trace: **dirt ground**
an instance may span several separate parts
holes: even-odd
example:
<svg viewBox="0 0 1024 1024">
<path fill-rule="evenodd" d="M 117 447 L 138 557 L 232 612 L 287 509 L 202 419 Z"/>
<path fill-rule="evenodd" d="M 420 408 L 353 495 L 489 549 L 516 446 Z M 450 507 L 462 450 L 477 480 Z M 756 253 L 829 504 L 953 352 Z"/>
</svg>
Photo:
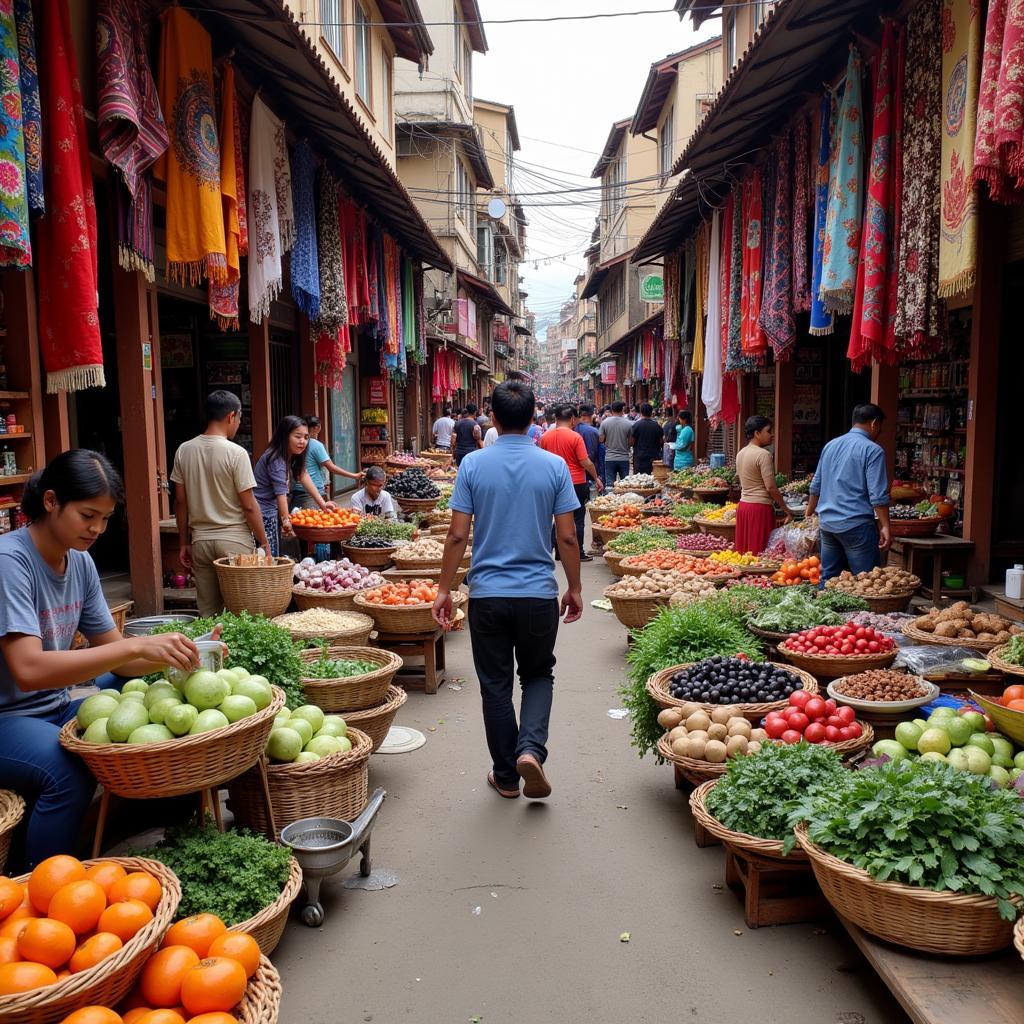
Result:
<svg viewBox="0 0 1024 1024">
<path fill-rule="evenodd" d="M 611 614 L 588 607 L 610 579 L 601 559 L 584 566 L 585 617 L 560 630 L 548 770 L 555 792 L 546 802 L 500 800 L 484 783 L 488 762 L 467 633 L 449 638 L 449 684 L 432 697 L 413 691 L 398 720 L 427 734 L 427 744 L 413 753 L 372 757 L 369 782 L 388 791 L 373 837 L 373 867 L 397 874 L 397 885 L 377 891 L 348 890 L 335 880 L 322 889 L 326 921 L 312 930 L 293 918 L 274 958 L 285 984 L 282 1024 L 398 1024 L 583 1024 L 758 1021 L 762 1024 L 904 1024 L 908 1019 L 835 921 L 748 930 L 737 896 L 723 887 L 722 848 L 696 849 L 686 796 L 673 788 L 671 768 L 638 759 L 628 742 L 629 722 L 609 717 L 624 670 L 625 631 Z M 342 878 L 356 874 L 354 861 Z"/>
</svg>

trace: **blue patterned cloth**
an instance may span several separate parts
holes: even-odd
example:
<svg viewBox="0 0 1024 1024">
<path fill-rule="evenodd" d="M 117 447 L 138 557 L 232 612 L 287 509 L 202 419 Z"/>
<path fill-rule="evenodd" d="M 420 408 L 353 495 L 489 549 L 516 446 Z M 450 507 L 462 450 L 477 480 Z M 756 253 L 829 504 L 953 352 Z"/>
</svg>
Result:
<svg viewBox="0 0 1024 1024">
<path fill-rule="evenodd" d="M 320 275 L 316 226 L 315 159 L 310 146 L 304 140 L 293 149 L 291 159 L 291 178 L 296 240 L 290 258 L 292 295 L 298 308 L 313 321 L 320 315 Z"/>
<path fill-rule="evenodd" d="M 32 253 L 29 232 L 29 213 L 25 166 L 25 153 L 20 88 L 18 75 L 14 73 L 19 64 L 17 31 L 12 7 L 0 4 L 0 61 L 11 72 L 0 76 L 0 266 L 24 268 L 32 264 Z"/>
<path fill-rule="evenodd" d="M 825 238 L 825 226 L 828 202 L 832 120 L 834 111 L 834 100 L 831 92 L 826 92 L 821 99 L 819 148 L 815 189 L 815 212 L 811 293 L 812 301 L 809 333 L 813 335 L 824 335 L 832 333 L 834 326 L 834 314 L 826 310 L 819 297 L 821 281 Z"/>
<path fill-rule="evenodd" d="M 34 216 L 42 215 L 45 211 L 41 142 L 42 138 L 42 124 L 34 24 L 31 0 L 14 0 L 14 11 L 18 44 L 19 69 L 25 154 L 25 161 L 29 211 Z"/>
</svg>

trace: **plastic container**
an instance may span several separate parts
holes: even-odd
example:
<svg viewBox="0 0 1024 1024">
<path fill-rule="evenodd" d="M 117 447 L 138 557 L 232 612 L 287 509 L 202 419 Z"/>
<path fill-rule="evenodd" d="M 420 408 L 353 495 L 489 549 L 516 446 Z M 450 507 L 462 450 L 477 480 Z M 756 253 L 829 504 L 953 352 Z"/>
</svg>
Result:
<svg viewBox="0 0 1024 1024">
<path fill-rule="evenodd" d="M 1024 565 L 1016 564 L 1011 569 L 1006 570 L 1005 581 L 1005 598 L 1013 600 L 1021 600 L 1024 596 Z"/>
<path fill-rule="evenodd" d="M 223 645 L 219 641 L 205 640 L 196 640 L 195 644 L 199 652 L 199 668 L 215 672 L 224 667 Z M 166 670 L 166 675 L 170 682 L 177 686 L 182 686 L 192 672 L 168 666 Z"/>
<path fill-rule="evenodd" d="M 711 453 L 709 456 L 709 464 L 712 469 L 720 469 L 725 467 L 726 463 L 726 455 L 723 453 Z"/>
</svg>

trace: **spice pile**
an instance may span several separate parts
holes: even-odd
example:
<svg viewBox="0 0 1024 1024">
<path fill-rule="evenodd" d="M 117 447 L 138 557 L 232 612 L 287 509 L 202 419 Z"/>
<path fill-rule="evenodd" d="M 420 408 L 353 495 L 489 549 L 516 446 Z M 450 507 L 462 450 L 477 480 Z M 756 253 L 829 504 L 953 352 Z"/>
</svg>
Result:
<svg viewBox="0 0 1024 1024">
<path fill-rule="evenodd" d="M 887 670 L 871 670 L 842 678 L 833 684 L 834 691 L 848 697 L 866 701 L 893 702 L 910 700 L 924 696 L 930 691 L 915 677 L 906 673 Z"/>
<path fill-rule="evenodd" d="M 340 633 L 353 631 L 362 628 L 367 623 L 366 616 L 359 613 L 320 608 L 311 608 L 302 611 L 283 614 L 274 619 L 275 624 L 291 632 L 318 634 Z"/>
<path fill-rule="evenodd" d="M 411 560 L 435 562 L 440 562 L 444 553 L 444 543 L 430 538 L 422 538 L 410 544 L 405 545 L 395 550 L 393 558 L 401 560 Z"/>
</svg>

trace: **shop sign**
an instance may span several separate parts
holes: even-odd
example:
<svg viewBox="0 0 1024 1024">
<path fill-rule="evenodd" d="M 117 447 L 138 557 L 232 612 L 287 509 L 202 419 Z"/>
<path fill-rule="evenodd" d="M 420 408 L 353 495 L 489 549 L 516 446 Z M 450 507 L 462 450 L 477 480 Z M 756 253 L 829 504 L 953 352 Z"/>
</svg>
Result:
<svg viewBox="0 0 1024 1024">
<path fill-rule="evenodd" d="M 383 376 L 375 376 L 369 378 L 368 392 L 369 394 L 369 404 L 372 406 L 383 406 L 387 404 L 387 378 Z"/>
<path fill-rule="evenodd" d="M 602 384 L 617 384 L 617 364 L 613 361 L 601 362 L 600 368 L 601 380 Z"/>
<path fill-rule="evenodd" d="M 148 342 L 144 342 L 142 345 L 142 359 L 144 371 L 152 371 L 152 345 Z"/>
<path fill-rule="evenodd" d="M 662 275 L 653 273 L 645 276 L 641 279 L 640 292 L 642 301 L 651 303 L 664 301 L 664 285 Z"/>
</svg>

